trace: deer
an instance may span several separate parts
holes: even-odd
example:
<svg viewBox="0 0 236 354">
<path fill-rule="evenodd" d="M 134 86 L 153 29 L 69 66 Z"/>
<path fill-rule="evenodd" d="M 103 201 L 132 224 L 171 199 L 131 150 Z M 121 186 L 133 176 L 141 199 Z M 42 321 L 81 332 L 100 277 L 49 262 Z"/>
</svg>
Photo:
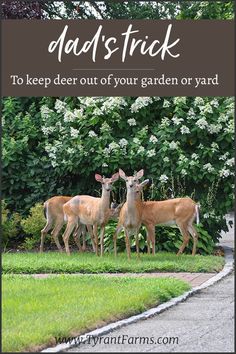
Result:
<svg viewBox="0 0 236 354">
<path fill-rule="evenodd" d="M 127 194 L 126 201 L 122 207 L 120 211 L 119 219 L 117 227 L 113 236 L 114 244 L 114 252 L 117 257 L 117 253 L 116 242 L 118 233 L 124 228 L 127 256 L 130 261 L 131 256 L 130 251 L 130 235 L 133 234 L 135 235 L 136 245 L 136 251 L 139 258 L 139 240 L 138 236 L 139 230 L 141 226 L 142 220 L 142 202 L 138 196 L 137 198 L 137 191 L 136 187 L 138 184 L 140 178 L 143 177 L 144 171 L 143 169 L 139 171 L 133 176 L 126 176 L 125 172 L 121 169 L 119 169 L 119 174 L 122 179 L 126 181 Z M 143 181 L 141 185 L 144 186 L 149 183 L 149 178 L 148 180 Z"/>
<path fill-rule="evenodd" d="M 149 252 L 150 254 L 150 240 L 152 244 L 152 250 L 153 256 L 155 253 L 155 225 L 159 225 L 163 224 L 167 225 L 176 224 L 181 232 L 183 238 L 183 242 L 178 251 L 177 254 L 178 255 L 182 254 L 190 239 L 190 234 L 193 239 L 193 244 L 192 253 L 193 257 L 196 253 L 198 237 L 198 233 L 193 225 L 194 220 L 196 219 L 198 225 L 199 223 L 199 204 L 195 203 L 191 198 L 187 197 L 181 198 L 175 198 L 167 200 L 161 201 L 146 201 L 142 202 L 142 209 L 141 220 L 142 224 L 146 227 L 147 233 L 147 239 Z M 137 199 L 141 200 L 140 199 L 141 193 L 144 186 L 141 184 L 137 184 L 136 187 Z"/>
<path fill-rule="evenodd" d="M 63 205 L 71 199 L 73 198 L 69 196 L 54 196 L 46 201 L 44 204 L 44 214 L 47 221 L 45 227 L 41 230 L 41 234 L 40 253 L 43 252 L 45 236 L 53 227 L 52 235 L 57 247 L 60 252 L 63 252 L 62 248 L 59 241 L 58 236 L 65 222 L 64 218 Z M 73 235 L 76 244 L 80 252 L 86 250 L 86 245 L 85 238 L 86 230 L 85 225 L 80 225 L 75 231 Z M 93 236 L 92 230 L 90 225 L 87 225 L 87 228 L 91 236 Z M 82 247 L 79 238 L 82 233 L 83 244 Z M 95 252 L 95 246 L 92 238 L 92 245 Z"/>
<path fill-rule="evenodd" d="M 96 173 L 95 176 L 96 181 L 101 183 L 102 187 L 102 194 L 100 198 L 87 195 L 79 195 L 74 197 L 67 202 L 63 206 L 63 210 L 67 223 L 66 229 L 63 235 L 63 240 L 65 245 L 66 253 L 70 256 L 70 251 L 68 241 L 70 236 L 72 232 L 79 224 L 93 225 L 93 233 L 95 248 L 96 255 L 98 255 L 98 226 L 100 226 L 100 255 L 103 256 L 104 252 L 104 239 L 105 227 L 109 220 L 114 214 L 110 208 L 110 196 L 113 183 L 119 179 L 119 173 L 113 174 L 111 178 L 106 178 Z"/>
</svg>

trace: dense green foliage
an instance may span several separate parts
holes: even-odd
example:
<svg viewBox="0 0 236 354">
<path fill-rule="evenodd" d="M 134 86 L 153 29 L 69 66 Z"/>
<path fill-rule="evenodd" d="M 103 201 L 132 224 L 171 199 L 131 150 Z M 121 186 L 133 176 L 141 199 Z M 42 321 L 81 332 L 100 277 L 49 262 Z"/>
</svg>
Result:
<svg viewBox="0 0 236 354">
<path fill-rule="evenodd" d="M 175 18 L 180 19 L 232 19 L 234 15 L 234 1 L 142 1 L 54 1 L 44 1 L 40 0 L 36 1 L 8 1 L 2 1 L 2 18 L 7 19 L 171 19 Z"/>
<path fill-rule="evenodd" d="M 71 195 L 82 194 L 100 195 L 100 186 L 94 179 L 95 171 L 108 176 L 122 168 L 128 175 L 144 167 L 146 178 L 151 178 L 153 184 L 145 193 L 145 199 L 158 200 L 189 195 L 201 204 L 201 223 L 215 241 L 219 236 L 219 232 L 226 229 L 225 214 L 233 208 L 233 179 L 234 169 L 233 146 L 233 127 L 234 98 L 150 97 L 126 97 L 74 98 L 66 97 L 61 99 L 45 97 L 41 98 L 16 98 L 8 97 L 3 99 L 3 193 L 9 210 L 20 212 L 25 218 L 29 210 L 35 203 L 44 201 L 54 195 Z M 120 180 L 114 184 L 113 199 L 121 203 L 125 198 L 125 184 Z"/>
<path fill-rule="evenodd" d="M 94 254 L 73 252 L 69 258 L 65 253 L 51 252 L 41 254 L 29 253 L 7 253 L 3 254 L 3 272 L 17 274 L 26 273 L 30 274 L 39 273 L 107 273 L 130 273 L 157 272 L 217 272 L 221 270 L 224 264 L 224 258 L 217 256 L 205 256 L 197 255 L 194 257 L 184 254 L 180 256 L 169 252 L 159 252 L 154 256 L 143 253 L 138 261 L 136 253 L 132 255 L 131 260 L 128 260 L 126 254 L 118 254 L 116 259 L 113 254 L 106 254 L 102 257 L 98 257 Z"/>
</svg>

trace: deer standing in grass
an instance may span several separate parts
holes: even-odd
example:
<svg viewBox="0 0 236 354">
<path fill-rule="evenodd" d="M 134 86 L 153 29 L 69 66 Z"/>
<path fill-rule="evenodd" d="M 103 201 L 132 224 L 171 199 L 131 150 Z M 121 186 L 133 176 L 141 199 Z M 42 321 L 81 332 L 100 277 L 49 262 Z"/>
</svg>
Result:
<svg viewBox="0 0 236 354">
<path fill-rule="evenodd" d="M 195 203 L 192 199 L 188 197 L 183 198 L 177 198 L 161 201 L 150 201 L 142 202 L 142 218 L 141 216 L 142 224 L 146 227 L 147 233 L 147 239 L 149 252 L 150 254 L 150 241 L 152 244 L 152 253 L 155 254 L 155 225 L 169 225 L 176 224 L 181 232 L 183 238 L 183 242 L 178 251 L 177 255 L 182 254 L 189 241 L 191 235 L 193 239 L 193 244 L 192 253 L 193 257 L 196 253 L 198 234 L 193 224 L 196 217 L 198 225 L 199 221 L 199 205 Z M 139 199 L 143 188 L 142 184 L 136 185 L 137 198 Z"/>
<path fill-rule="evenodd" d="M 45 227 L 41 231 L 41 237 L 40 252 L 43 252 L 44 242 L 46 235 L 53 227 L 52 236 L 56 244 L 59 251 L 62 252 L 62 248 L 59 241 L 58 236 L 65 222 L 64 218 L 63 205 L 67 202 L 72 199 L 72 197 L 66 196 L 54 196 L 46 201 L 44 204 L 44 213 L 47 221 Z M 79 251 L 86 251 L 86 244 L 85 239 L 86 229 L 85 225 L 79 225 L 78 230 L 77 228 L 73 234 L 74 239 Z M 87 225 L 89 233 L 93 236 L 91 225 Z M 82 233 L 83 244 L 81 247 L 80 238 Z M 92 238 L 92 245 L 95 252 L 95 246 Z"/>
<path fill-rule="evenodd" d="M 82 195 L 76 196 L 63 205 L 63 210 L 67 220 L 67 226 L 63 236 L 64 241 L 67 254 L 69 255 L 70 253 L 68 242 L 70 236 L 75 227 L 80 224 L 93 225 L 93 233 L 95 245 L 96 254 L 98 255 L 98 226 L 100 226 L 100 234 L 101 256 L 103 255 L 104 251 L 104 237 L 105 227 L 111 216 L 112 216 L 110 206 L 110 195 L 113 183 L 119 179 L 119 173 L 115 173 L 111 178 L 105 178 L 98 174 L 95 174 L 95 179 L 102 184 L 102 194 L 101 198 L 98 198 L 86 195 Z"/>
<path fill-rule="evenodd" d="M 155 254 L 155 225 L 166 224 L 166 225 L 177 224 L 183 237 L 183 242 L 179 249 L 177 255 L 179 255 L 183 252 L 189 241 L 190 237 L 189 232 L 193 238 L 193 244 L 192 255 L 195 255 L 197 246 L 198 234 L 193 225 L 194 218 L 197 218 L 197 223 L 199 223 L 199 206 L 190 198 L 178 198 L 162 201 L 149 201 L 145 202 L 141 201 L 141 193 L 143 188 L 150 180 L 146 180 L 139 184 L 134 177 L 128 177 L 124 175 L 119 171 L 121 178 L 125 179 L 127 187 L 127 202 L 128 200 L 128 190 L 131 210 L 136 217 L 133 222 L 134 226 L 136 226 L 136 250 L 139 255 L 139 248 L 138 231 L 142 223 L 146 227 L 147 233 L 148 253 L 150 253 L 150 241 L 152 244 L 152 253 Z M 116 244 L 117 236 L 123 227 L 125 227 L 126 219 L 129 219 L 127 204 L 125 204 L 123 209 L 122 207 L 120 214 L 119 222 L 114 235 L 114 250 L 116 256 L 117 252 Z M 128 257 L 130 259 L 130 246 L 127 232 L 125 232 L 126 236 L 126 246 Z M 133 184 L 131 188 L 127 185 L 130 183 Z"/>
<path fill-rule="evenodd" d="M 143 176 L 144 171 L 142 169 L 133 176 L 127 176 L 123 170 L 119 169 L 119 174 L 121 178 L 125 180 L 126 184 L 127 192 L 127 196 L 126 201 L 122 208 L 120 212 L 119 221 L 115 232 L 113 237 L 114 241 L 114 251 L 116 256 L 117 254 L 116 241 L 118 233 L 124 228 L 125 236 L 126 247 L 128 259 L 130 259 L 130 235 L 133 234 L 135 235 L 136 245 L 136 250 L 139 257 L 139 240 L 138 235 L 139 231 L 142 221 L 142 201 L 137 196 L 137 191 L 136 187 L 140 178 Z M 148 179 L 141 183 L 143 187 L 150 181 Z"/>
</svg>

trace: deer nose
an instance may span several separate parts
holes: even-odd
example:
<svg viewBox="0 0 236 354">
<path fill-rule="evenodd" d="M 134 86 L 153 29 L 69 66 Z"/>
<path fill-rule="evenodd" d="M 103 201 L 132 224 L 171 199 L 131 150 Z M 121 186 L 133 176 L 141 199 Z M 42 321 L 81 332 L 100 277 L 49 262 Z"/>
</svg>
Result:
<svg viewBox="0 0 236 354">
<path fill-rule="evenodd" d="M 134 187 L 133 186 L 133 184 L 130 184 L 130 188 Z"/>
</svg>

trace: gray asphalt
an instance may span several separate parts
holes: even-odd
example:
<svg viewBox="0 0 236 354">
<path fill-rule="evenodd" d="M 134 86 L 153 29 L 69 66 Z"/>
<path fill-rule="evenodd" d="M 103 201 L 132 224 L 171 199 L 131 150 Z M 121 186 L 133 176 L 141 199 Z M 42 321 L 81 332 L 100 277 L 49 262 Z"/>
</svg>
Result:
<svg viewBox="0 0 236 354">
<path fill-rule="evenodd" d="M 96 342 L 90 337 L 90 344 L 86 343 L 73 348 L 68 352 L 225 352 L 229 353 L 234 352 L 234 275 L 231 274 L 214 285 L 189 298 L 184 302 L 180 303 L 174 307 L 152 318 L 135 323 L 121 328 L 101 337 L 95 338 Z M 234 248 L 233 239 L 233 228 L 230 232 L 224 235 L 220 243 L 232 248 Z M 162 344 L 169 339 L 170 343 Z"/>
</svg>

